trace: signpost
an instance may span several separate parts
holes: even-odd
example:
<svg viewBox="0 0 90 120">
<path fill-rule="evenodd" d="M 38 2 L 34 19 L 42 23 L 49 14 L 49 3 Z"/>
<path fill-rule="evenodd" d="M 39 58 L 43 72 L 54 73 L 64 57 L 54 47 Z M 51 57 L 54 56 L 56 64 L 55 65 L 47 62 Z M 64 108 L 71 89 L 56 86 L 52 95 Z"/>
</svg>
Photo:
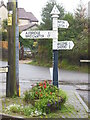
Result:
<svg viewBox="0 0 90 120">
<path fill-rule="evenodd" d="M 42 31 L 36 30 L 38 31 L 24 31 L 21 33 L 21 37 L 25 39 L 44 39 L 42 38 L 47 39 L 47 38 L 49 39 L 53 39 L 53 62 L 54 60 L 53 65 L 53 72 L 52 72 L 53 74 L 53 85 L 57 86 L 58 88 L 58 50 L 68 50 L 73 48 L 74 47 L 74 43 L 71 41 L 58 41 L 58 28 L 67 28 L 69 27 L 69 23 L 67 21 L 63 20 L 58 20 L 58 19 L 60 12 L 56 6 L 57 5 L 55 5 L 50 14 L 52 15 L 53 20 L 52 27 L 53 25 L 53 30 Z M 52 70 L 52 69 L 50 70 L 51 72 Z"/>
<path fill-rule="evenodd" d="M 56 6 L 57 5 L 55 5 L 50 14 L 52 15 L 53 21 L 53 25 L 52 23 L 53 29 L 54 30 L 57 32 L 57 34 L 56 38 L 53 38 L 53 85 L 57 86 L 58 88 L 58 52 L 57 47 L 58 37 L 58 21 L 57 23 L 58 19 L 60 13 Z"/>
<path fill-rule="evenodd" d="M 57 36 L 57 32 L 55 31 L 51 31 L 49 30 L 45 31 L 41 31 L 37 30 L 39 31 L 23 31 L 21 34 L 21 36 L 25 39 L 44 39 L 42 38 L 47 39 L 48 38 L 49 39 L 53 38 Z"/>
<path fill-rule="evenodd" d="M 60 50 L 71 50 L 74 46 L 74 45 L 73 41 L 58 41 L 57 45 L 57 49 Z"/>
<path fill-rule="evenodd" d="M 69 25 L 68 21 L 62 20 L 58 20 L 58 28 L 68 28 L 69 26 Z"/>
</svg>

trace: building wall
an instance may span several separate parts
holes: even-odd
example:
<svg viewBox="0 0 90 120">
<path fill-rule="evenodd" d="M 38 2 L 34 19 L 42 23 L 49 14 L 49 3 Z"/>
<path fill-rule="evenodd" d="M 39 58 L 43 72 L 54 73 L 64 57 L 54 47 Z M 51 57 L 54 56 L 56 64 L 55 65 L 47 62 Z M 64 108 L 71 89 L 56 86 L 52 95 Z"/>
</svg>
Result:
<svg viewBox="0 0 90 120">
<path fill-rule="evenodd" d="M 27 20 L 19 19 L 19 26 L 23 26 L 29 24 L 30 23 L 29 20 Z"/>
<path fill-rule="evenodd" d="M 30 23 L 38 24 L 38 22 L 32 22 Z"/>
<path fill-rule="evenodd" d="M 8 13 L 7 9 L 3 6 L 0 8 L 0 17 L 2 22 L 3 20 L 8 18 Z"/>
</svg>

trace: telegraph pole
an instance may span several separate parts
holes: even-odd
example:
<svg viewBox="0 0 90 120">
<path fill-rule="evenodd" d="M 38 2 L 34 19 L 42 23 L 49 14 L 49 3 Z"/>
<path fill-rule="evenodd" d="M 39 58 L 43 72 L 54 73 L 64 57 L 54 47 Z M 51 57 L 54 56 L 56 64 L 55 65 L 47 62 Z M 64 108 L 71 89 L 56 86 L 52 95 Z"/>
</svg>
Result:
<svg viewBox="0 0 90 120">
<path fill-rule="evenodd" d="M 16 0 L 16 82 L 17 94 L 18 98 L 19 96 L 19 32 L 18 19 L 18 0 Z"/>
<path fill-rule="evenodd" d="M 16 31 L 18 30 L 17 21 L 17 4 L 16 0 L 8 0 L 8 5 L 7 3 L 8 9 L 8 62 L 9 68 L 7 86 L 6 95 L 7 97 L 11 97 L 15 95 L 16 94 L 18 95 L 19 92 L 17 91 L 19 90 L 18 87 L 19 82 L 19 78 L 16 78 L 19 76 L 16 76 L 17 74 L 16 70 L 19 71 L 18 69 L 19 69 L 18 65 L 19 65 L 17 62 L 16 57 L 17 51 L 16 53 L 17 49 L 16 47 L 19 46 L 18 44 L 17 46 L 15 45 L 19 43 L 15 41 L 18 41 L 18 34 L 19 36 L 18 31 L 16 35 Z"/>
</svg>

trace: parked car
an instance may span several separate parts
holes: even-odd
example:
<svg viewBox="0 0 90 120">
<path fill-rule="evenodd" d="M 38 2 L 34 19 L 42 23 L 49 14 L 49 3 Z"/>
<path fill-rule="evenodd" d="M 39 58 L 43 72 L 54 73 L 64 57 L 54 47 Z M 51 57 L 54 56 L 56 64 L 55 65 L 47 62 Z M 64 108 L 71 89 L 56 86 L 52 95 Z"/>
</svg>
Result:
<svg viewBox="0 0 90 120">
<path fill-rule="evenodd" d="M 24 57 L 28 57 L 32 56 L 32 52 L 31 52 L 30 48 L 28 48 L 24 47 Z"/>
</svg>

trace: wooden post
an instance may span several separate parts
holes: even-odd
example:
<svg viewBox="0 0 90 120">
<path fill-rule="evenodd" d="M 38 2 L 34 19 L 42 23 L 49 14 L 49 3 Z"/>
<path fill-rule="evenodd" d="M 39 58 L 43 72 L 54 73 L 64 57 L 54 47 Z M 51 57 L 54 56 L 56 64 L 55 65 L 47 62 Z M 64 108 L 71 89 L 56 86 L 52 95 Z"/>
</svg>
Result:
<svg viewBox="0 0 90 120">
<path fill-rule="evenodd" d="M 16 80 L 17 94 L 18 98 L 20 96 L 19 91 L 19 32 L 18 19 L 18 0 L 16 0 Z"/>
<path fill-rule="evenodd" d="M 8 84 L 7 97 L 11 97 L 15 95 L 17 93 L 16 82 L 16 1 L 14 0 L 8 0 L 8 6 L 7 4 L 8 8 L 8 63 L 9 67 L 8 80 Z"/>
</svg>

